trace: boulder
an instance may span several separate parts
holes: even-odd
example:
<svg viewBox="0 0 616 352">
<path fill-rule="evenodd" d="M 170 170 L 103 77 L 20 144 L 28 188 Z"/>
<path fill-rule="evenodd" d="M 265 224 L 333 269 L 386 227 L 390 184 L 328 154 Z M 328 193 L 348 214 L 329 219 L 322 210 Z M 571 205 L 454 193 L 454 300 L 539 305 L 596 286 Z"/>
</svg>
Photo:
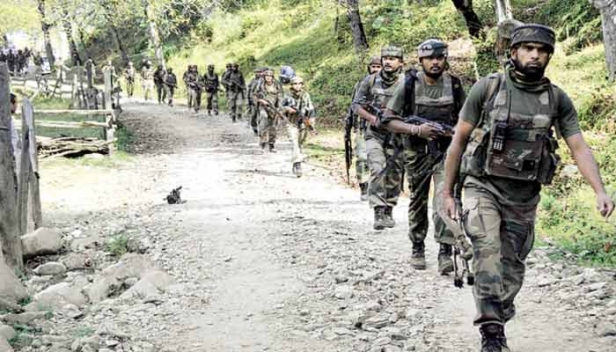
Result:
<svg viewBox="0 0 616 352">
<path fill-rule="evenodd" d="M 12 352 L 14 351 L 12 347 L 4 337 L 0 336 L 0 351 L 3 352 Z"/>
<path fill-rule="evenodd" d="M 65 273 L 67 270 L 66 266 L 64 264 L 57 262 L 49 262 L 44 264 L 43 264 L 34 269 L 34 273 L 38 275 L 57 275 Z"/>
<path fill-rule="evenodd" d="M 81 253 L 70 253 L 61 259 L 61 263 L 65 266 L 68 271 L 79 270 L 83 270 L 87 268 L 92 266 L 92 262 L 91 258 L 87 254 Z"/>
<path fill-rule="evenodd" d="M 41 255 L 55 254 L 59 252 L 62 247 L 62 239 L 59 231 L 55 229 L 44 228 L 40 228 L 35 231 L 21 237 L 23 249 L 23 254 L 24 258 L 29 258 Z"/>
<path fill-rule="evenodd" d="M 16 334 L 16 331 L 11 327 L 0 323 L 0 338 L 3 338 L 7 340 L 11 340 Z"/>
<path fill-rule="evenodd" d="M 7 265 L 0 254 L 0 301 L 6 302 L 6 305 L 12 305 L 16 304 L 20 301 L 28 297 L 26 289 L 15 275 L 14 270 Z"/>
<path fill-rule="evenodd" d="M 144 257 L 138 254 L 128 253 L 121 258 L 119 262 L 104 269 L 95 279 L 88 291 L 88 297 L 92 303 L 97 303 L 105 299 L 116 290 L 120 288 L 122 284 L 127 278 L 136 277 L 141 278 L 147 272 L 156 269 L 156 265 Z"/>
<path fill-rule="evenodd" d="M 164 272 L 156 270 L 148 272 L 132 287 L 121 295 L 120 298 L 139 298 L 144 299 L 150 297 L 155 297 L 162 292 L 165 292 L 166 290 L 172 282 L 171 278 Z"/>
<path fill-rule="evenodd" d="M 68 305 L 73 305 L 78 307 L 82 307 L 86 305 L 87 301 L 86 297 L 82 294 L 78 288 L 72 287 L 69 283 L 64 282 L 51 286 L 33 296 L 33 300 L 26 308 L 27 311 L 49 310 L 50 308 L 54 310 L 63 310 L 64 307 Z"/>
<path fill-rule="evenodd" d="M 47 312 L 27 312 L 19 314 L 7 314 L 2 317 L 2 320 L 11 325 L 18 324 L 27 325 L 32 323 L 33 321 L 43 319 L 46 317 Z"/>
</svg>

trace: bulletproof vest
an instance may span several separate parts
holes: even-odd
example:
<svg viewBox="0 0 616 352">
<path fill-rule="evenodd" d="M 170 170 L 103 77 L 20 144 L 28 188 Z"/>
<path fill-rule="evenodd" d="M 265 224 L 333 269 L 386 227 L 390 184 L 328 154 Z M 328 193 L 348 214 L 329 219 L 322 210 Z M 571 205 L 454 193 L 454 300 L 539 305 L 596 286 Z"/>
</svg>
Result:
<svg viewBox="0 0 616 352">
<path fill-rule="evenodd" d="M 442 96 L 436 99 L 427 95 L 427 85 L 424 78 L 425 74 L 424 72 L 419 72 L 415 81 L 415 99 L 414 114 L 433 121 L 450 125 L 455 124 L 455 119 L 453 115 L 455 105 L 452 79 L 450 75 L 446 73 L 442 74 L 443 85 Z"/>
<path fill-rule="evenodd" d="M 404 80 L 404 75 L 402 72 L 398 77 L 397 81 L 390 86 L 386 87 L 382 77 L 379 73 L 371 76 L 371 84 L 370 88 L 371 102 L 382 110 L 386 108 L 387 104 L 392 97 L 398 84 Z"/>
<path fill-rule="evenodd" d="M 536 113 L 532 115 L 523 114 L 516 111 L 516 104 L 510 100 L 511 92 L 509 86 L 513 87 L 508 75 L 499 74 L 490 76 L 489 86 L 495 87 L 498 83 L 498 89 L 491 88 L 485 103 L 481 119 L 477 126 L 472 133 L 462 158 L 461 173 L 481 177 L 487 175 L 522 181 L 531 181 L 547 184 L 551 183 L 558 163 L 560 159 L 555 152 L 558 147 L 557 140 L 553 138 L 551 129 L 558 111 L 552 87 L 541 93 L 537 100 L 535 108 Z"/>
<path fill-rule="evenodd" d="M 186 82 L 189 83 L 193 83 L 198 82 L 199 76 L 197 72 L 188 72 L 186 76 Z"/>
<path fill-rule="evenodd" d="M 143 70 L 143 74 L 142 74 L 144 79 L 152 79 L 154 74 L 154 72 L 152 68 L 147 68 Z"/>
<path fill-rule="evenodd" d="M 207 89 L 209 93 L 213 91 L 217 88 L 219 79 L 217 74 L 211 74 L 211 76 L 209 72 L 204 75 L 205 84 Z"/>
<path fill-rule="evenodd" d="M 278 102 L 278 97 L 281 92 L 281 86 L 275 82 L 269 85 L 264 82 L 263 80 L 258 88 L 258 98 L 266 100 L 276 107 Z"/>
<path fill-rule="evenodd" d="M 229 75 L 227 80 L 230 82 L 229 89 L 234 92 L 238 92 L 242 90 L 243 89 L 242 85 L 243 77 L 241 73 L 242 72 L 231 72 Z"/>
</svg>

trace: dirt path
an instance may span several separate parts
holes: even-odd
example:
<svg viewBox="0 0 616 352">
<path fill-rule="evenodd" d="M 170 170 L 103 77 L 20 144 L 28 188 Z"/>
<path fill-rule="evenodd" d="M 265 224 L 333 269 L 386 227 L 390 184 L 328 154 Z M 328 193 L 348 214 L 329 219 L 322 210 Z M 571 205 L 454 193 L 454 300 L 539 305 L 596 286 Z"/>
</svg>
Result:
<svg viewBox="0 0 616 352">
<path fill-rule="evenodd" d="M 151 244 L 148 254 L 177 281 L 160 306 L 129 307 L 106 322 L 136 337 L 156 342 L 164 351 L 456 351 L 478 351 L 478 332 L 471 324 L 475 312 L 470 288 L 454 289 L 450 278 L 436 276 L 436 245 L 428 240 L 428 271 L 418 273 L 409 267 L 410 244 L 406 236 L 406 199 L 395 209 L 396 229 L 382 232 L 371 231 L 372 215 L 367 205 L 358 201 L 358 192 L 334 183 L 328 169 L 306 164 L 304 178 L 297 179 L 291 175 L 290 146 L 283 133 L 278 154 L 262 153 L 245 122 L 232 124 L 227 117 L 196 116 L 180 107 L 173 109 L 164 106 L 127 104 L 122 120 L 134 134 L 134 158 L 115 167 L 84 167 L 62 168 L 50 163 L 43 188 L 46 215 L 60 227 L 108 236 L 123 230 Z M 526 284 L 520 296 L 517 318 L 507 328 L 513 351 L 604 352 L 616 350 L 616 331 L 608 331 L 616 322 L 615 282 L 606 274 L 548 260 L 544 250 L 532 254 Z M 173 206 L 162 204 L 163 195 L 182 184 L 185 204 Z M 62 181 L 72 176 L 71 184 Z"/>
</svg>

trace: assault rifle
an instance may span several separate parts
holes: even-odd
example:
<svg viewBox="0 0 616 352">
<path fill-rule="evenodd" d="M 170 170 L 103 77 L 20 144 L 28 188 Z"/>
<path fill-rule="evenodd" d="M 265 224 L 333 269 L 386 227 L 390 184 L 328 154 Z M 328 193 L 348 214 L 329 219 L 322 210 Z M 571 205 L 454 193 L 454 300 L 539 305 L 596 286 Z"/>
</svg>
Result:
<svg viewBox="0 0 616 352">
<path fill-rule="evenodd" d="M 291 97 L 287 97 L 287 98 L 283 100 L 283 106 L 288 107 L 296 111 L 299 118 L 298 125 L 303 123 L 308 129 L 310 131 L 316 134 L 319 133 L 312 124 L 310 120 L 310 117 L 306 115 L 304 111 L 300 109 L 297 103 L 297 100 Z"/>
<path fill-rule="evenodd" d="M 344 134 L 345 152 L 345 161 L 347 181 L 348 184 L 351 184 L 350 175 L 350 170 L 352 163 L 353 155 L 353 151 L 351 137 L 351 133 L 354 123 L 355 114 L 350 106 L 349 108 L 348 114 L 345 120 L 345 130 Z"/>
</svg>

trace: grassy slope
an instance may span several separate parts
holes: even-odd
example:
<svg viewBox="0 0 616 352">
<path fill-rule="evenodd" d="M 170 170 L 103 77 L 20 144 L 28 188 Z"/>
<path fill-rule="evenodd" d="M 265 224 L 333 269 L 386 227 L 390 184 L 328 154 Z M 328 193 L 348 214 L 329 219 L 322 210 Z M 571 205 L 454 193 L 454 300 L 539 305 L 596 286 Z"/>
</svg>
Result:
<svg viewBox="0 0 616 352">
<path fill-rule="evenodd" d="M 351 89 L 364 72 L 353 51 L 351 39 L 343 25 L 337 35 L 335 29 L 336 8 L 305 4 L 284 7 L 289 1 L 280 0 L 267 2 L 260 7 L 231 14 L 215 14 L 212 19 L 214 38 L 211 44 L 204 44 L 196 38 L 183 50 L 171 57 L 169 64 L 181 73 L 188 63 L 197 63 L 202 67 L 212 62 L 221 70 L 228 61 L 236 61 L 241 64 L 247 77 L 252 68 L 267 65 L 277 67 L 283 64 L 291 64 L 308 82 L 308 87 L 319 110 L 321 120 L 329 123 L 340 121 L 350 100 Z M 605 79 L 604 50 L 602 45 L 591 45 L 579 51 L 570 49 L 585 41 L 580 36 L 568 38 L 564 33 L 588 31 L 586 18 L 592 15 L 581 0 L 554 1 L 546 0 L 536 7 L 539 18 L 553 19 L 555 25 L 562 21 L 568 27 L 558 27 L 559 37 L 562 41 L 547 73 L 555 83 L 569 93 L 579 111 L 584 130 L 595 131 L 586 135 L 593 146 L 610 190 L 616 188 L 616 156 L 616 142 L 602 133 L 615 131 L 614 100 L 613 86 L 607 85 Z M 537 230 L 544 239 L 548 237 L 560 247 L 578 254 L 582 260 L 601 264 L 616 265 L 616 246 L 615 221 L 605 222 L 595 214 L 593 194 L 580 179 L 558 179 L 556 184 L 544 190 Z M 364 23 L 372 44 L 371 53 L 377 53 L 379 47 L 389 41 L 405 48 L 409 61 L 413 61 L 414 47 L 423 39 L 434 33 L 447 40 L 467 38 L 464 23 L 449 1 L 430 1 L 439 4 L 428 8 L 415 5 L 396 7 L 390 6 L 397 1 L 367 1 L 362 2 Z M 331 146 L 331 139 L 323 136 L 315 140 L 308 150 L 315 160 L 332 164 L 342 170 L 341 145 Z M 482 18 L 488 18 L 493 10 L 490 0 L 475 1 L 476 8 Z M 528 8 L 523 3 L 527 0 L 518 0 L 513 6 Z M 570 162 L 570 158 L 562 145 L 563 160 Z M 576 8 L 577 17 L 573 17 L 567 10 Z M 321 142 L 328 143 L 327 148 L 320 146 Z"/>
</svg>

